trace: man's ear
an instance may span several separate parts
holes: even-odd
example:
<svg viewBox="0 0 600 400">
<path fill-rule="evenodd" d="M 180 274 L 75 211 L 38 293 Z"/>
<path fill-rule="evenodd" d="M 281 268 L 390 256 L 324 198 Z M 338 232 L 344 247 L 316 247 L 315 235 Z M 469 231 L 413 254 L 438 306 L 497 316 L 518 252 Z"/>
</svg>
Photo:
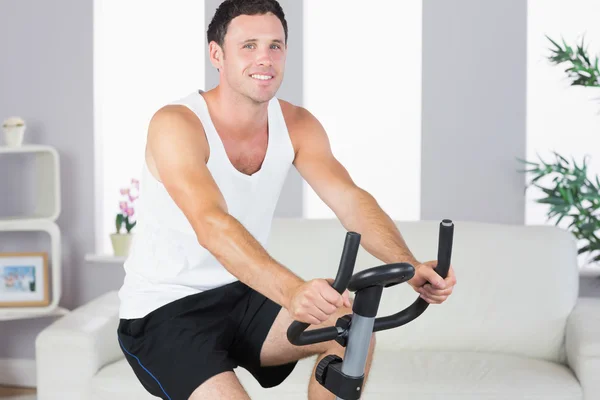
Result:
<svg viewBox="0 0 600 400">
<path fill-rule="evenodd" d="M 209 57 L 212 65 L 219 71 L 222 65 L 222 61 L 224 57 L 224 53 L 222 48 L 216 43 L 216 42 L 212 41 L 209 44 Z"/>
</svg>

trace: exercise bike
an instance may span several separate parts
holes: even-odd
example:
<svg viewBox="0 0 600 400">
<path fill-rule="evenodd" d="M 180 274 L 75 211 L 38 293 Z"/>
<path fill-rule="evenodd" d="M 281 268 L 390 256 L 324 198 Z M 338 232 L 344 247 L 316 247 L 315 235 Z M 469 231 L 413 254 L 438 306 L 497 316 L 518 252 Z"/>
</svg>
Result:
<svg viewBox="0 0 600 400">
<path fill-rule="evenodd" d="M 361 271 L 353 275 L 353 272 L 361 236 L 355 232 L 347 232 L 339 268 L 332 287 L 341 294 L 347 289 L 355 294 L 352 310 L 354 314 L 343 316 L 337 320 L 336 326 L 306 331 L 310 324 L 297 321 L 292 322 L 287 332 L 288 339 L 292 344 L 300 346 L 326 341 L 335 340 L 346 349 L 343 359 L 335 355 L 328 355 L 318 363 L 315 373 L 315 378 L 324 387 L 337 396 L 337 400 L 357 400 L 361 397 L 364 379 L 364 371 L 369 350 L 372 333 L 401 326 L 417 318 L 428 308 L 429 304 L 420 297 L 411 305 L 404 310 L 390 316 L 376 318 L 383 289 L 411 280 L 415 273 L 415 269 L 410 263 L 400 263 L 386 264 Z M 444 219 L 440 224 L 438 244 L 438 264 L 434 270 L 443 278 L 447 277 L 451 259 L 454 225 L 450 219 Z"/>
</svg>

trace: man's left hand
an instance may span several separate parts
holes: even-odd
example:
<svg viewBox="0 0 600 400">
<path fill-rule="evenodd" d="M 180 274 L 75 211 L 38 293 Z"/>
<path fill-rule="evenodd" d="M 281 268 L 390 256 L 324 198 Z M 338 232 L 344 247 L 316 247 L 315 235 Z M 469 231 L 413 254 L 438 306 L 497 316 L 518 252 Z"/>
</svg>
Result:
<svg viewBox="0 0 600 400">
<path fill-rule="evenodd" d="M 415 268 L 415 275 L 408 282 L 413 288 L 424 300 L 431 304 L 440 304 L 444 302 L 453 291 L 453 289 L 456 284 L 456 279 L 453 267 L 451 264 L 447 276 L 444 280 L 440 275 L 438 275 L 434 269 L 437 265 L 437 260 L 436 260 L 418 264 Z"/>
</svg>

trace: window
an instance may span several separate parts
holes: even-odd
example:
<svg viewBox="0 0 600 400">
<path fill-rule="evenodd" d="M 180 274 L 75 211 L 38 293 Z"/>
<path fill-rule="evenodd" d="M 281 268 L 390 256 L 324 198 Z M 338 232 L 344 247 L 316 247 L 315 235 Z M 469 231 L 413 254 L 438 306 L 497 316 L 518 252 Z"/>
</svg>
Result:
<svg viewBox="0 0 600 400">
<path fill-rule="evenodd" d="M 96 203 L 94 207 L 96 215 L 96 253 L 112 253 L 109 235 L 115 231 L 114 223 L 120 197 L 119 188 L 129 185 L 131 178 L 140 178 L 148 122 L 156 110 L 165 104 L 204 86 L 205 68 L 205 30 L 204 1 L 182 0 L 174 2 L 151 2 L 140 0 L 95 0 L 94 5 L 94 67 Z"/>
<path fill-rule="evenodd" d="M 375 196 L 386 212 L 396 219 L 417 220 L 420 214 L 421 62 L 422 2 L 395 2 L 376 0 L 368 4 L 355 0 L 304 0 L 304 105 L 322 122 L 329 135 L 334 153 L 347 168 L 356 182 Z M 140 176 L 148 122 L 155 111 L 163 105 L 205 85 L 206 30 L 204 2 L 189 0 L 174 2 L 156 2 L 95 0 L 94 74 L 96 158 L 96 253 L 112 253 L 109 235 L 113 230 L 120 197 L 119 189 Z M 305 183 L 303 216 L 307 218 L 333 217 L 333 213 Z"/>
<path fill-rule="evenodd" d="M 334 154 L 347 169 L 357 184 L 374 195 L 384 210 L 394 219 L 413 220 L 420 218 L 421 101 L 422 1 L 402 1 L 376 0 L 368 2 L 356 0 L 331 0 L 325 1 L 305 0 L 304 53 L 304 106 L 318 118 L 328 133 Z M 309 218 L 331 218 L 335 216 L 306 183 L 304 193 L 304 217 Z"/>
<path fill-rule="evenodd" d="M 600 3 L 595 0 L 580 0 L 573 2 L 566 2 L 559 0 L 530 0 L 528 4 L 527 119 L 527 159 L 539 162 L 538 154 L 545 160 L 550 162 L 554 160 L 552 149 L 564 156 L 570 161 L 573 156 L 580 166 L 585 155 L 589 155 L 588 177 L 592 178 L 600 173 L 600 103 L 596 89 L 571 85 L 565 71 L 568 64 L 552 65 L 547 58 L 553 46 L 546 35 L 562 45 L 562 38 L 571 46 L 579 44 L 583 35 L 590 54 L 594 56 L 600 54 L 600 27 L 597 22 L 597 17 L 600 13 Z M 534 200 L 544 196 L 539 189 L 531 188 L 526 195 L 526 224 L 554 224 L 554 220 L 546 222 L 548 206 L 535 203 Z M 570 221 L 565 218 L 559 226 L 567 227 Z M 542 185 L 551 185 L 550 181 L 542 180 Z"/>
</svg>

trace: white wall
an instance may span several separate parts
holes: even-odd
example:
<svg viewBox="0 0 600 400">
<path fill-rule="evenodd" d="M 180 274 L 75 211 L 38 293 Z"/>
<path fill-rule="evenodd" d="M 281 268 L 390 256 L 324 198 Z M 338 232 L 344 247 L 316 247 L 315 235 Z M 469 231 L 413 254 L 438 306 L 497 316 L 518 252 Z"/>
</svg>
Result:
<svg viewBox="0 0 600 400">
<path fill-rule="evenodd" d="M 581 165 L 584 155 L 589 155 L 588 177 L 595 177 L 600 171 L 600 89 L 576 86 L 570 86 L 570 81 L 564 71 L 570 64 L 553 65 L 547 60 L 552 44 L 547 40 L 546 35 L 562 44 L 562 37 L 570 46 L 575 46 L 584 34 L 589 52 L 593 55 L 600 55 L 600 26 L 597 21 L 600 14 L 600 3 L 596 0 L 573 0 L 568 2 L 561 0 L 529 0 L 528 6 L 527 139 L 527 157 L 532 161 L 538 161 L 537 153 L 549 162 L 554 159 L 550 151 L 555 150 L 569 160 L 573 157 Z M 543 193 L 533 188 L 527 192 L 526 211 L 526 224 L 554 224 L 554 220 L 546 222 L 547 206 L 534 203 L 534 199 L 542 197 Z M 549 187 L 548 179 L 539 183 Z M 569 225 L 566 219 L 561 222 L 561 226 Z"/>
<path fill-rule="evenodd" d="M 334 154 L 348 170 L 357 184 L 374 195 L 384 209 L 392 218 L 406 220 L 419 219 L 420 210 L 421 116 L 421 73 L 422 1 L 409 1 L 372 0 L 367 4 L 361 0 L 305 0 L 304 19 L 304 106 L 318 118 L 328 133 Z M 304 197 L 304 218 L 331 218 L 335 216 L 306 183 Z"/>
<path fill-rule="evenodd" d="M 96 210 L 96 251 L 111 253 L 109 234 L 114 231 L 114 220 L 118 210 L 119 188 L 128 185 L 132 177 L 139 178 L 148 123 L 154 112 L 163 105 L 198 88 L 204 88 L 205 64 L 204 43 L 206 35 L 204 21 L 204 1 L 182 0 L 172 2 L 140 0 L 94 0 L 94 81 L 96 158 L 95 163 L 96 185 L 96 206 L 90 205 L 90 210 Z"/>
</svg>

